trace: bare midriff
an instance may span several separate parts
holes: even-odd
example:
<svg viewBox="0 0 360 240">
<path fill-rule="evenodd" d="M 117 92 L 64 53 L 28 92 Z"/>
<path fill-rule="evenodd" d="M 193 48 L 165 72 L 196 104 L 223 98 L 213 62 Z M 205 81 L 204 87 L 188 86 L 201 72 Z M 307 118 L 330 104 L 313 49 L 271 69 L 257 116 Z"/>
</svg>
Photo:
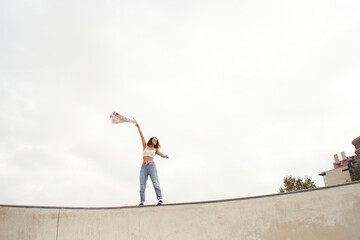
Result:
<svg viewBox="0 0 360 240">
<path fill-rule="evenodd" d="M 154 158 L 149 156 L 144 156 L 143 159 L 143 163 L 149 163 L 153 162 Z"/>
</svg>

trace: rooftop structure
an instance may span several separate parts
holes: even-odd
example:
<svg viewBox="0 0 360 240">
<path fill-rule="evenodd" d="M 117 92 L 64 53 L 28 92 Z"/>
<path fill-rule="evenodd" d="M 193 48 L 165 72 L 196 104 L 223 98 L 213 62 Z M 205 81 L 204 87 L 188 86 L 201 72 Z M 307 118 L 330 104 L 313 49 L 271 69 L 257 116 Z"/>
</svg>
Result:
<svg viewBox="0 0 360 240">
<path fill-rule="evenodd" d="M 358 137 L 352 141 L 352 143 L 355 147 L 355 152 L 357 155 L 349 157 L 346 156 L 345 152 L 341 152 L 341 161 L 339 158 L 338 154 L 334 154 L 334 160 L 333 165 L 334 169 L 326 171 L 323 172 L 318 175 L 323 176 L 325 186 L 327 186 L 346 183 L 347 182 L 351 182 L 351 175 L 355 166 L 358 164 L 360 155 L 360 136 Z"/>
</svg>

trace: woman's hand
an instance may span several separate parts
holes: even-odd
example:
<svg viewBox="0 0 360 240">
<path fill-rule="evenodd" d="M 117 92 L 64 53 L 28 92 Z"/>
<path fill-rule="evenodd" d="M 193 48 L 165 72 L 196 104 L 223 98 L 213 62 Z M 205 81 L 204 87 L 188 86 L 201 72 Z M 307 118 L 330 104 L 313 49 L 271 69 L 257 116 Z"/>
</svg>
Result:
<svg viewBox="0 0 360 240">
<path fill-rule="evenodd" d="M 169 156 L 167 155 L 165 155 L 164 158 L 169 158 Z"/>
<path fill-rule="evenodd" d="M 141 128 L 140 127 L 138 123 L 135 123 L 135 125 L 137 128 Z"/>
</svg>

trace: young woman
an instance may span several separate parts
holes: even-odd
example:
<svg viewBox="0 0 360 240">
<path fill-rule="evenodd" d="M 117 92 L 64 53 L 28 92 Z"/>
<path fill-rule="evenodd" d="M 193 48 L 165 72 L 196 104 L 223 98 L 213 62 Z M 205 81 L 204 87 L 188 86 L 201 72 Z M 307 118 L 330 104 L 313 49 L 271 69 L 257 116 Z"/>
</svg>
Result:
<svg viewBox="0 0 360 240">
<path fill-rule="evenodd" d="M 154 158 L 156 154 L 164 158 L 169 158 L 168 156 L 163 154 L 159 151 L 160 147 L 160 143 L 159 143 L 157 138 L 153 137 L 146 143 L 145 139 L 138 123 L 135 124 L 139 131 L 141 137 L 143 148 L 143 163 L 141 167 L 140 176 L 140 206 L 144 205 L 145 199 L 145 195 L 146 183 L 149 175 L 150 176 L 158 201 L 158 205 L 162 205 L 162 196 L 160 187 L 157 174 L 157 170 L 154 162 Z"/>
</svg>

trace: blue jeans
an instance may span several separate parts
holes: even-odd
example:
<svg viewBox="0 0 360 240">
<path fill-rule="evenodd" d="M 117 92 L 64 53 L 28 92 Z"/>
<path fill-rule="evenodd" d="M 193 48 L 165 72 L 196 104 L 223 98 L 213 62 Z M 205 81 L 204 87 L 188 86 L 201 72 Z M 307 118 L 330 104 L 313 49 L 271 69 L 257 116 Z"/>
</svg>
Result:
<svg viewBox="0 0 360 240">
<path fill-rule="evenodd" d="M 157 170 L 154 162 L 150 162 L 152 163 L 143 163 L 141 167 L 140 176 L 140 198 L 141 202 L 145 202 L 145 194 L 146 184 L 148 177 L 149 176 L 150 176 L 156 195 L 158 200 L 162 199 L 161 191 L 158 179 Z"/>
</svg>

